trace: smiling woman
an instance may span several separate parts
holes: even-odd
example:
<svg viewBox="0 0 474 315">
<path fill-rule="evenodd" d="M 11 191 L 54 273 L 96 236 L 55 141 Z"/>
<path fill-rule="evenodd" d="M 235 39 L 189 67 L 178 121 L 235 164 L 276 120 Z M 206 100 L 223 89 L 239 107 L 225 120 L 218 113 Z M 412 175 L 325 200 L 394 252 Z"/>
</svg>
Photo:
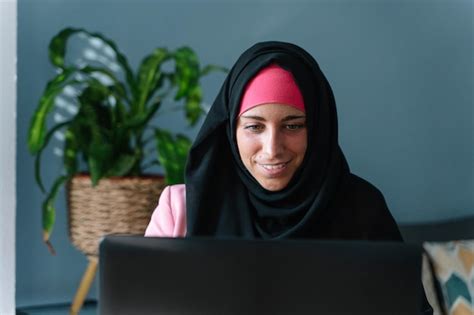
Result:
<svg viewBox="0 0 474 315">
<path fill-rule="evenodd" d="M 146 231 L 146 236 L 203 236 L 275 239 L 290 238 L 387 240 L 401 241 L 401 235 L 380 191 L 368 182 L 351 173 L 338 143 L 337 118 L 335 102 L 330 86 L 312 56 L 296 45 L 280 42 L 264 42 L 255 45 L 242 54 L 228 75 L 190 151 L 186 172 L 186 185 L 168 186 L 163 193 Z"/>
<path fill-rule="evenodd" d="M 301 238 L 309 239 L 368 240 L 402 241 L 401 235 L 380 191 L 370 183 L 351 173 L 338 141 L 336 105 L 330 86 L 313 57 L 296 45 L 280 42 L 263 42 L 253 46 L 243 53 L 232 68 L 209 112 L 189 154 L 186 168 L 185 185 L 168 186 L 163 192 L 146 231 L 146 236 L 187 237 L 197 236 L 276 240 Z M 431 314 L 432 310 L 425 298 L 422 313 Z"/>
</svg>

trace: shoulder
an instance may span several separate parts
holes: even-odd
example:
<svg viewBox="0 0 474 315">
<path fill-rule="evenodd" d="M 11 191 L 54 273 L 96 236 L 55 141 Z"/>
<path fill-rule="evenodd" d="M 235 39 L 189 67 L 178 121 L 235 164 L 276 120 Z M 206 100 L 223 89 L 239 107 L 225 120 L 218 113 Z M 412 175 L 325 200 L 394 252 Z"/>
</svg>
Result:
<svg viewBox="0 0 474 315">
<path fill-rule="evenodd" d="M 368 202 L 372 204 L 376 203 L 381 202 L 385 203 L 385 199 L 382 193 L 378 188 L 368 181 L 354 174 L 350 174 L 347 180 L 346 184 L 346 188 L 348 192 L 352 195 L 356 203 L 364 203 Z"/>
<path fill-rule="evenodd" d="M 164 207 L 169 208 L 174 212 L 181 211 L 186 208 L 185 187 L 184 183 L 175 185 L 166 186 L 161 193 L 159 199 L 158 203 L 158 207 Z"/>
<path fill-rule="evenodd" d="M 186 191 L 184 183 L 177 185 L 166 186 L 160 195 L 157 207 L 154 210 L 149 224 L 145 232 L 145 236 L 179 237 L 186 236 Z"/>
<path fill-rule="evenodd" d="M 174 185 L 166 186 L 163 191 L 160 197 L 160 202 L 163 197 L 163 201 L 166 201 L 179 208 L 186 205 L 185 204 L 186 200 L 185 196 L 186 192 L 185 185 L 183 184 L 178 184 Z"/>
<path fill-rule="evenodd" d="M 372 216 L 379 212 L 381 208 L 386 208 L 384 196 L 378 188 L 366 180 L 358 176 L 351 173 L 344 180 L 341 184 L 333 200 L 332 208 L 339 209 L 345 214 L 349 216 L 352 215 L 359 215 L 362 213 L 367 216 Z"/>
<path fill-rule="evenodd" d="M 368 181 L 354 174 L 350 174 L 344 186 L 344 192 L 342 196 L 341 204 L 345 205 L 346 209 L 350 208 L 352 214 L 351 219 L 353 223 L 362 227 L 368 233 L 367 238 L 369 239 L 401 240 L 401 236 L 397 224 L 388 207 L 383 194 L 377 187 Z"/>
</svg>

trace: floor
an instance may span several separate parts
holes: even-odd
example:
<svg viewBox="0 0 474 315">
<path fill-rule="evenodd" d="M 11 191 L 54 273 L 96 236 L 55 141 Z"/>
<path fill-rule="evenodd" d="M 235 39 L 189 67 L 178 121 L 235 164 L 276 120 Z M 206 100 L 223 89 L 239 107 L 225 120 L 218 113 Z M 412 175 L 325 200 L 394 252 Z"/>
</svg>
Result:
<svg viewBox="0 0 474 315">
<path fill-rule="evenodd" d="M 56 305 L 50 305 L 30 307 L 23 307 L 17 310 L 16 315 L 69 315 L 69 311 L 70 305 L 68 304 L 60 304 Z M 80 315 L 96 315 L 98 312 L 97 306 L 97 302 L 93 301 L 87 301 L 84 305 L 79 314 Z"/>
</svg>

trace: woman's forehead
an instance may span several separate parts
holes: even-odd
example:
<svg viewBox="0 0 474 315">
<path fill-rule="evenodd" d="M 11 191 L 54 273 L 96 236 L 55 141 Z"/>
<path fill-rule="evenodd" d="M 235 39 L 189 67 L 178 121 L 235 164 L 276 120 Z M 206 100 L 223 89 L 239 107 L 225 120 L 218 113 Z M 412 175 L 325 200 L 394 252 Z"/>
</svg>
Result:
<svg viewBox="0 0 474 315">
<path fill-rule="evenodd" d="M 283 117 L 302 118 L 306 117 L 306 113 L 302 111 L 289 104 L 275 103 L 264 103 L 266 104 L 261 104 L 250 109 L 244 112 L 240 117 L 244 118 L 248 118 L 263 117 L 263 118 L 270 117 Z"/>
</svg>

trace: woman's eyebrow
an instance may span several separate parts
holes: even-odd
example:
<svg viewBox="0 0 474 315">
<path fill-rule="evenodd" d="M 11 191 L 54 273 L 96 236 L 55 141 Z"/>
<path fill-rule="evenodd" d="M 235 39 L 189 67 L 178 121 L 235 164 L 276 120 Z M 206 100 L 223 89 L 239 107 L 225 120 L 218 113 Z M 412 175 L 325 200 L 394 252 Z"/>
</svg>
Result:
<svg viewBox="0 0 474 315">
<path fill-rule="evenodd" d="M 303 115 L 291 115 L 289 116 L 288 116 L 282 119 L 283 123 L 284 122 L 297 119 L 304 119 L 307 117 Z"/>
<path fill-rule="evenodd" d="M 260 116 L 247 115 L 243 115 L 239 117 L 241 118 L 252 119 L 260 121 L 265 121 L 265 118 L 264 118 Z"/>
</svg>

